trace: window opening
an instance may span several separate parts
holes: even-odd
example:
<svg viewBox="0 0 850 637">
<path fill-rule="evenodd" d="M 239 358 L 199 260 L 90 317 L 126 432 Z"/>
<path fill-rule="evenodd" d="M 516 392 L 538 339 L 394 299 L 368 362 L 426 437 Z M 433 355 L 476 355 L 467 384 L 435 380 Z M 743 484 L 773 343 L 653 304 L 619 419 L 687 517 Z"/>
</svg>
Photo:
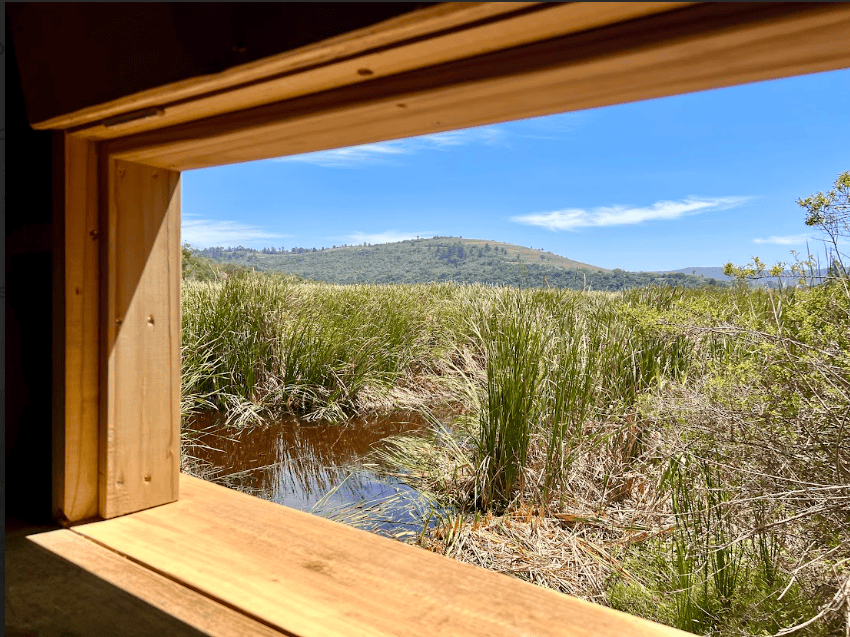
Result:
<svg viewBox="0 0 850 637">
<path fill-rule="evenodd" d="M 803 552 L 826 569 L 847 500 L 820 499 L 819 492 L 839 493 L 850 464 L 837 424 L 849 394 L 839 358 L 848 321 L 846 271 L 832 265 L 846 255 L 846 209 L 839 208 L 833 246 L 816 243 L 834 236 L 801 199 L 836 182 L 836 206 L 847 206 L 843 140 L 850 131 L 834 93 L 846 90 L 847 70 L 585 111 L 183 173 L 183 471 L 258 495 L 688 630 L 741 622 L 753 630 L 776 629 L 776 613 L 813 617 L 839 591 L 827 574 L 794 579 L 782 556 Z M 806 447 L 827 467 L 813 476 L 808 461 L 773 466 L 809 427 L 824 437 Z M 803 350 L 820 351 L 813 394 L 799 402 Z M 818 527 L 813 511 L 836 523 L 807 549 L 794 536 Z M 779 269 L 740 268 L 755 254 Z M 821 294 L 836 304 L 833 315 L 816 309 Z M 667 595 L 660 606 L 647 603 L 653 593 Z M 819 321 L 818 336 L 799 326 Z"/>
</svg>

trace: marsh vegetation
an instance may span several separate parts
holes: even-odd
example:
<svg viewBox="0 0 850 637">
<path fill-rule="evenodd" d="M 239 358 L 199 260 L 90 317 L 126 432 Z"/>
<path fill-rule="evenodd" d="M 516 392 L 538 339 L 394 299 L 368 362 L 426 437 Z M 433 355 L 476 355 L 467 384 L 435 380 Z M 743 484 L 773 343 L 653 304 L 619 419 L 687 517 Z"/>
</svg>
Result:
<svg viewBox="0 0 850 637">
<path fill-rule="evenodd" d="M 454 285 L 390 286 L 334 286 L 248 273 L 217 282 L 187 282 L 183 289 L 184 407 L 187 416 L 214 407 L 237 429 L 294 414 L 310 421 L 344 421 L 356 415 L 449 405 L 454 414 L 450 430 L 439 424 L 431 435 L 395 435 L 384 446 L 374 470 L 407 483 L 442 512 L 440 522 L 411 538 L 429 549 L 696 632 L 773 632 L 825 613 L 805 630 L 830 635 L 843 621 L 850 544 L 850 442 L 850 294 L 843 280 L 805 290 L 646 288 L 617 294 Z"/>
<path fill-rule="evenodd" d="M 692 288 L 648 287 L 613 293 L 465 285 L 331 285 L 238 270 L 212 281 L 186 281 L 183 290 L 183 395 L 186 469 L 193 469 L 192 444 L 200 444 L 199 415 L 216 409 L 234 431 L 295 415 L 305 422 L 340 423 L 402 409 L 417 410 L 431 426 L 387 437 L 359 467 L 406 485 L 418 493 L 419 530 L 404 538 L 429 550 L 696 633 L 717 635 L 780 634 L 841 635 L 850 622 L 850 280 L 838 269 L 820 285 L 768 289 L 743 286 Z M 365 528 L 376 522 L 360 509 L 336 518 Z"/>
</svg>

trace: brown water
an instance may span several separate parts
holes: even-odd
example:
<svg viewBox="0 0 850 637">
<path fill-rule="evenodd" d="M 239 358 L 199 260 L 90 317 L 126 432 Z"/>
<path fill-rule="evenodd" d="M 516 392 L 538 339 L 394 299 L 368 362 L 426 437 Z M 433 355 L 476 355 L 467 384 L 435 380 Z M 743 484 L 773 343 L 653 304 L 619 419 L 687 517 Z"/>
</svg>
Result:
<svg viewBox="0 0 850 637">
<path fill-rule="evenodd" d="M 198 418 L 194 425 L 196 445 L 189 449 L 190 454 L 210 467 L 217 482 L 290 507 L 346 522 L 365 529 L 396 537 L 410 536 L 419 533 L 430 509 L 417 492 L 397 479 L 380 475 L 363 464 L 371 452 L 386 446 L 385 439 L 396 434 L 426 434 L 432 428 L 422 416 L 408 412 L 398 412 L 374 419 L 358 419 L 345 424 L 319 424 L 291 419 L 239 431 L 226 428 L 220 418 L 208 415 Z"/>
</svg>

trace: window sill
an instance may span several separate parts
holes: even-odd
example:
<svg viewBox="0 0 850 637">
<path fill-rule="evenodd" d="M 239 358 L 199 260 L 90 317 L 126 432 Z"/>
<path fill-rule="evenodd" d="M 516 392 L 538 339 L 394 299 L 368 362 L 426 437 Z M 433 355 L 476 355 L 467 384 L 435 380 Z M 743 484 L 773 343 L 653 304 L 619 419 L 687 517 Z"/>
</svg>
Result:
<svg viewBox="0 0 850 637">
<path fill-rule="evenodd" d="M 594 604 L 589 603 L 417 548 L 185 476 L 181 476 L 179 501 L 118 518 L 81 525 L 52 534 L 74 534 L 76 541 L 129 558 L 127 569 L 143 569 L 206 599 L 254 622 L 292 635 L 390 635 L 427 633 L 437 635 L 681 635 L 686 633 Z M 86 568 L 85 551 L 66 549 L 78 564 Z M 61 555 L 61 542 L 40 542 L 35 535 L 32 540 Z M 154 604 L 168 606 L 170 597 L 165 596 Z"/>
</svg>

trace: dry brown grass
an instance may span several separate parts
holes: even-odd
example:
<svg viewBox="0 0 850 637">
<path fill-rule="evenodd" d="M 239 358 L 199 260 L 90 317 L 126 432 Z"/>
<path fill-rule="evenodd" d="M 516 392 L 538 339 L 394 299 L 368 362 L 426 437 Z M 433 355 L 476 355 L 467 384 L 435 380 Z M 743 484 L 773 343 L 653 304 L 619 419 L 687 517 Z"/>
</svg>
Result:
<svg viewBox="0 0 850 637">
<path fill-rule="evenodd" d="M 608 580 L 615 571 L 630 581 L 639 581 L 639 576 L 630 572 L 618 557 L 620 549 L 669 533 L 673 523 L 667 496 L 658 492 L 662 469 L 653 459 L 658 441 L 643 435 L 632 417 L 619 422 L 589 424 L 583 447 L 564 450 L 573 459 L 563 489 L 551 502 L 540 501 L 546 461 L 546 439 L 541 435 L 533 437 L 522 490 L 505 510 L 482 512 L 474 508 L 475 472 L 469 440 L 469 422 L 461 418 L 455 421 L 451 435 L 441 435 L 436 443 L 425 438 L 401 437 L 393 440 L 390 449 L 381 454 L 381 465 L 398 467 L 396 475 L 405 479 L 431 500 L 453 504 L 455 512 L 445 515 L 429 532 L 407 538 L 433 551 L 590 601 L 603 602 Z"/>
</svg>

